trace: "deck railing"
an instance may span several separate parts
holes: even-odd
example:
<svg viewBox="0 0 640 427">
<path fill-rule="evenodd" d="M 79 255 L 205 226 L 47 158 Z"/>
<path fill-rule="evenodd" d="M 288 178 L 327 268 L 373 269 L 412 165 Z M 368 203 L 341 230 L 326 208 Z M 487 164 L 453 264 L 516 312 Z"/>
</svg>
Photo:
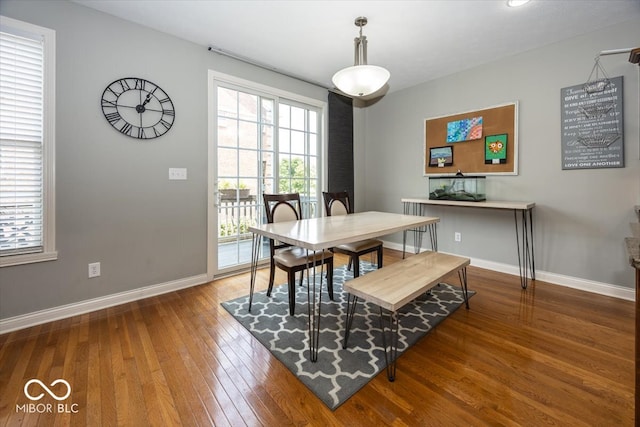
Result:
<svg viewBox="0 0 640 427">
<path fill-rule="evenodd" d="M 248 195 L 247 197 L 234 198 L 221 197 L 218 206 L 218 238 L 220 243 L 238 239 L 238 234 L 241 240 L 252 238 L 248 226 L 257 225 L 258 211 L 262 211 L 262 207 L 257 204 L 255 195 Z"/>
<path fill-rule="evenodd" d="M 256 196 L 250 194 L 244 197 L 227 197 L 223 195 L 220 199 L 218 205 L 218 239 L 220 243 L 236 240 L 236 239 L 243 240 L 252 238 L 248 227 L 255 225 L 265 223 L 266 219 L 262 202 L 257 200 Z M 303 215 L 304 218 L 310 218 L 316 216 L 317 202 L 315 199 L 311 200 L 307 197 L 301 196 Z"/>
</svg>

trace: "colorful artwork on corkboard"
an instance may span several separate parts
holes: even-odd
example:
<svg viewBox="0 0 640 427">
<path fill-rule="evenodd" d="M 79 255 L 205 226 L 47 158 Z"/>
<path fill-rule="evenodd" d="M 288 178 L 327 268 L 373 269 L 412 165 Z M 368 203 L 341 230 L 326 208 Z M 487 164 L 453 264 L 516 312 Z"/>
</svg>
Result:
<svg viewBox="0 0 640 427">
<path fill-rule="evenodd" d="M 485 136 L 485 164 L 502 164 L 506 163 L 507 155 L 507 134 L 502 134 L 498 135 Z"/>
<path fill-rule="evenodd" d="M 449 166 L 453 165 L 453 146 L 444 146 L 442 147 L 436 147 L 430 148 L 430 156 L 429 167 L 441 167 Z"/>
<path fill-rule="evenodd" d="M 447 123 L 447 134 L 446 143 L 452 143 L 479 139 L 482 137 L 483 117 L 475 117 L 468 119 L 464 119 Z"/>
</svg>

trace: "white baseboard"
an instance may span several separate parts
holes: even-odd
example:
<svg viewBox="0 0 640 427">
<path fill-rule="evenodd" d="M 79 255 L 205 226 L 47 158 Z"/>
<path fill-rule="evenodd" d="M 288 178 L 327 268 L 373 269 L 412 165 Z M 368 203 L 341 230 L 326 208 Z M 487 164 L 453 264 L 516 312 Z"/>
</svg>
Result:
<svg viewBox="0 0 640 427">
<path fill-rule="evenodd" d="M 206 273 L 199 275 L 154 285 L 83 301 L 4 319 L 0 319 L 0 334 L 2 334 L 49 322 L 106 308 L 166 293 L 185 288 L 202 284 L 208 282 Z"/>
<path fill-rule="evenodd" d="M 181 289 L 206 283 L 209 281 L 206 274 L 199 275 L 101 297 L 26 314 L 0 320 L 0 335 L 5 333 L 106 308 Z M 635 301 L 635 290 L 619 286 L 537 270 L 535 278 L 550 283 L 612 297 L 628 300 Z M 479 259 L 471 257 L 471 265 L 508 274 L 519 275 L 519 268 L 516 266 Z M 384 247 L 402 251 L 402 245 L 397 243 L 384 241 Z M 413 253 L 414 247 L 407 245 L 407 251 Z"/>
<path fill-rule="evenodd" d="M 635 301 L 635 289 L 610 284 L 548 272 L 536 270 L 536 279 L 562 286 L 626 300 Z M 517 276 L 519 275 L 519 267 L 512 265 L 474 258 L 470 258 L 472 267 L 474 266 Z M 402 244 L 384 241 L 384 247 L 397 250 L 402 251 Z M 407 252 L 414 253 L 414 247 L 407 245 Z"/>
</svg>

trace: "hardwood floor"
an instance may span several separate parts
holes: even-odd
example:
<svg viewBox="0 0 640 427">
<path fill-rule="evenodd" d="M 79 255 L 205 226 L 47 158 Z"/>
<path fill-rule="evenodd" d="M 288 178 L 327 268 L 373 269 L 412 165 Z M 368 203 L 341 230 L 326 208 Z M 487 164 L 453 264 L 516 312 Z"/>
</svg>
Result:
<svg viewBox="0 0 640 427">
<path fill-rule="evenodd" d="M 223 309 L 219 303 L 248 293 L 248 273 L 207 284 L 11 333 L 0 335 L 0 426 L 112 426 L 121 425 L 142 426 L 255 425 L 436 426 L 486 425 L 633 426 L 634 418 L 634 303 L 537 281 L 523 292 L 518 277 L 472 267 L 468 271 L 469 288 L 478 293 L 470 299 L 470 310 L 459 309 L 399 358 L 396 382 L 389 383 L 384 371 L 333 413 Z M 62 377 L 71 385 L 71 395 L 60 403 L 47 394 L 38 402 L 25 398 L 24 384 L 34 377 L 47 385 Z M 385 249 L 385 264 L 398 260 L 400 253 Z M 269 277 L 267 269 L 259 271 L 259 283 L 265 288 Z M 65 386 L 58 384 L 50 388 L 58 396 L 65 394 Z M 32 395 L 46 391 L 33 384 L 29 389 Z M 278 272 L 278 283 L 286 283 L 286 277 Z M 337 264 L 345 264 L 346 258 L 336 257 Z M 458 284 L 457 276 L 451 276 L 451 283 Z"/>
</svg>

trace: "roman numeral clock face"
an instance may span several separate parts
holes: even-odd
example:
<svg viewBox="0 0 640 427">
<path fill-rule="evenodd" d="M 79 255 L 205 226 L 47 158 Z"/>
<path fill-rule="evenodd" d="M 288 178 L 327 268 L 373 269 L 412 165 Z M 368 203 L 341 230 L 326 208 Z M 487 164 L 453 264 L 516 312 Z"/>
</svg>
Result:
<svg viewBox="0 0 640 427">
<path fill-rule="evenodd" d="M 155 84 L 147 80 L 138 78 L 123 78 L 113 82 L 103 91 L 101 103 L 104 116 L 111 125 L 122 134 L 138 139 L 149 139 L 156 138 L 164 134 L 172 127 L 175 117 L 175 112 L 173 104 L 167 93 Z"/>
</svg>

